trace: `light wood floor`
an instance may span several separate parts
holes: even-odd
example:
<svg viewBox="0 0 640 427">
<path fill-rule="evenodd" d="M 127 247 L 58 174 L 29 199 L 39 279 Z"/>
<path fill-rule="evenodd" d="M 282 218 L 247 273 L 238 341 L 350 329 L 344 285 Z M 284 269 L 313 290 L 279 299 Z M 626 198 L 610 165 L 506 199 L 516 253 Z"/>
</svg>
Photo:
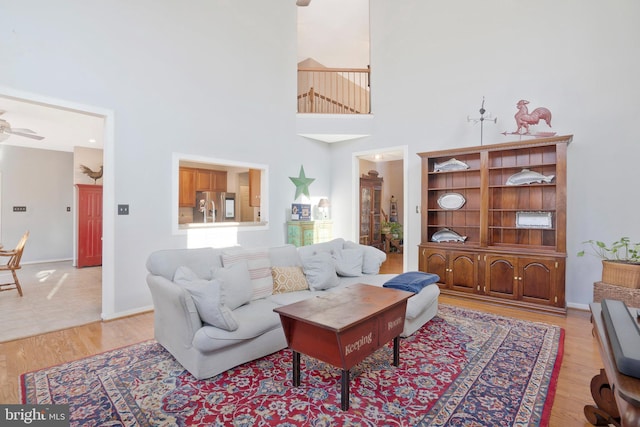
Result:
<svg viewBox="0 0 640 427">
<path fill-rule="evenodd" d="M 101 320 L 101 291 L 101 267 L 74 268 L 70 260 L 60 262 L 25 264 L 17 272 L 23 291 L 22 297 L 14 290 L 0 292 L 0 342 L 6 341 L 68 328 Z"/>
<path fill-rule="evenodd" d="M 0 403 L 19 403 L 18 378 L 20 374 L 84 357 L 101 352 L 153 338 L 153 312 L 139 315 L 107 322 L 100 322 L 0 344 Z M 439 301 L 445 304 L 454 305 L 498 314 L 526 320 L 558 325 L 565 330 L 564 356 L 550 422 L 551 427 L 591 426 L 582 415 L 584 405 L 593 403 L 590 393 L 590 379 L 600 371 L 601 362 L 595 340 L 591 334 L 590 313 L 570 308 L 566 317 L 541 314 L 479 302 L 455 298 L 450 296 L 441 296 Z M 382 270 L 389 271 L 391 263 Z M 394 267 L 395 272 L 401 271 Z"/>
</svg>

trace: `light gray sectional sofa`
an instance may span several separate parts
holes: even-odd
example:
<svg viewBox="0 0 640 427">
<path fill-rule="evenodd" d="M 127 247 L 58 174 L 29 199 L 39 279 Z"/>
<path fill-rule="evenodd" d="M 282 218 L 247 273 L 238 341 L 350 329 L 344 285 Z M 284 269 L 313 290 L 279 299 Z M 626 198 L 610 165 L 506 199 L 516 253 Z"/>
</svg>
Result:
<svg viewBox="0 0 640 427">
<path fill-rule="evenodd" d="M 233 247 L 220 249 L 208 248 L 159 250 L 151 254 L 147 261 L 147 281 L 154 302 L 155 339 L 164 347 L 193 375 L 199 379 L 211 377 L 241 364 L 267 355 L 287 347 L 279 316 L 272 311 L 276 307 L 295 302 L 356 283 L 364 283 L 380 286 L 396 275 L 378 274 L 380 265 L 386 258 L 386 254 L 380 250 L 340 239 L 298 248 L 292 245 L 267 248 L 251 248 Z M 438 285 L 429 285 L 408 299 L 405 324 L 402 336 L 409 336 L 437 314 Z"/>
</svg>

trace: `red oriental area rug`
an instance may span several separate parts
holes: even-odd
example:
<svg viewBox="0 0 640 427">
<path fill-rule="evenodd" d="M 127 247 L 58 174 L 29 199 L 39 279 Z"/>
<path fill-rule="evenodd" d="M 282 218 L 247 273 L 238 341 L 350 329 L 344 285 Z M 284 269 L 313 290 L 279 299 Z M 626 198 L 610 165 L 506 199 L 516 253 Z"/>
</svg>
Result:
<svg viewBox="0 0 640 427">
<path fill-rule="evenodd" d="M 208 380 L 197 380 L 187 372 L 155 341 L 141 343 L 21 376 L 23 404 L 70 404 L 71 426 L 121 425 L 126 426 L 331 426 L 547 426 L 563 352 L 564 331 L 557 326 L 523 321 L 440 304 L 438 315 L 412 336 L 401 340 L 401 364 L 394 368 L 391 342 L 351 370 L 350 410 L 340 410 L 340 370 L 303 355 L 301 387 L 291 387 L 291 351 L 286 349 L 230 370 Z"/>
</svg>

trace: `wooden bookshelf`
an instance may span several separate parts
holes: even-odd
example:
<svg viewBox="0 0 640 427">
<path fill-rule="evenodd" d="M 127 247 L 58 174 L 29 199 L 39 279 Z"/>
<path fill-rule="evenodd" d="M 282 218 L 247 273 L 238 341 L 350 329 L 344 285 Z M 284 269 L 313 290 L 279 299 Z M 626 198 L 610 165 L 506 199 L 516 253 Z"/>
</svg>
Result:
<svg viewBox="0 0 640 427">
<path fill-rule="evenodd" d="M 441 275 L 441 291 L 480 299 L 488 299 L 522 307 L 558 313 L 566 313 L 564 286 L 566 247 L 566 163 L 567 147 L 573 136 L 560 136 L 499 144 L 420 153 L 422 160 L 422 229 L 420 250 L 419 270 Z M 508 180 L 525 170 L 535 172 L 547 178 L 538 182 L 511 184 Z M 432 236 L 443 229 L 448 229 L 465 238 L 464 242 L 457 241 L 435 242 Z M 434 168 L 453 159 L 463 163 L 459 168 Z M 455 200 L 453 206 L 438 200 Z"/>
</svg>

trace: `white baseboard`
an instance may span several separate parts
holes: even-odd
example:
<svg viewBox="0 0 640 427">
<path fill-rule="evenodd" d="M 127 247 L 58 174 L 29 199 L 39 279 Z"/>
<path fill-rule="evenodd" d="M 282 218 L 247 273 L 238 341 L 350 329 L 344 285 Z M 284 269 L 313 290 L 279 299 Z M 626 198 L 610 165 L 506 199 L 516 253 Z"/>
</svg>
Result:
<svg viewBox="0 0 640 427">
<path fill-rule="evenodd" d="M 586 311 L 590 311 L 589 305 L 588 304 L 570 303 L 568 301 L 567 306 L 568 308 L 572 308 Z"/>
<path fill-rule="evenodd" d="M 73 259 L 71 258 L 63 258 L 61 259 L 40 260 L 34 261 L 27 261 L 21 260 L 21 265 L 29 265 L 38 264 L 49 263 L 62 262 L 73 261 Z"/>
<path fill-rule="evenodd" d="M 140 307 L 135 309 L 114 313 L 107 315 L 103 313 L 101 315 L 102 321 L 107 321 L 114 320 L 120 318 L 127 317 L 147 312 L 153 311 L 153 305 L 148 305 L 150 306 Z"/>
</svg>

